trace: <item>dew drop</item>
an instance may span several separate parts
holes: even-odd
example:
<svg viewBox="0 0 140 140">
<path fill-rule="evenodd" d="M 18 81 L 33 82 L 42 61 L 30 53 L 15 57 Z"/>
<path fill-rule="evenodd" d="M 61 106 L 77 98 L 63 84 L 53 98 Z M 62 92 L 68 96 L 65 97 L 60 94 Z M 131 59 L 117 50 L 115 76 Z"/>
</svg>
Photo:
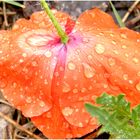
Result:
<svg viewBox="0 0 140 140">
<path fill-rule="evenodd" d="M 22 63 L 25 61 L 22 59 L 20 59 L 19 62 Z"/>
<path fill-rule="evenodd" d="M 124 80 L 128 80 L 128 75 L 126 74 L 124 74 L 123 77 Z"/>
<path fill-rule="evenodd" d="M 121 37 L 125 39 L 128 37 L 124 34 L 121 34 Z"/>
<path fill-rule="evenodd" d="M 44 105 L 46 104 L 42 101 L 40 101 L 39 105 L 42 107 L 46 106 Z"/>
<path fill-rule="evenodd" d="M 115 60 L 113 58 L 109 58 L 108 61 L 108 62 L 110 66 L 114 66 L 115 64 Z"/>
<path fill-rule="evenodd" d="M 136 88 L 139 92 L 140 91 L 140 82 L 136 84 Z"/>
<path fill-rule="evenodd" d="M 32 64 L 32 66 L 37 67 L 35 66 L 39 66 L 38 65 L 36 61 L 33 61 Z"/>
<path fill-rule="evenodd" d="M 129 80 L 129 83 L 132 84 L 134 83 L 133 80 Z"/>
<path fill-rule="evenodd" d="M 83 94 L 86 90 L 86 88 L 82 88 L 81 91 Z"/>
<path fill-rule="evenodd" d="M 103 45 L 101 44 L 96 44 L 95 49 L 95 51 L 99 54 L 103 54 L 105 51 L 105 49 Z"/>
<path fill-rule="evenodd" d="M 48 83 L 47 79 L 45 79 L 44 82 L 45 85 L 49 84 Z"/>
<path fill-rule="evenodd" d="M 32 101 L 31 97 L 27 97 L 26 100 L 27 103 L 31 103 Z"/>
<path fill-rule="evenodd" d="M 113 52 L 117 55 L 120 53 L 116 50 L 113 50 Z"/>
<path fill-rule="evenodd" d="M 116 42 L 114 41 L 112 41 L 112 44 L 116 45 Z"/>
<path fill-rule="evenodd" d="M 17 83 L 15 82 L 14 81 L 12 85 L 15 89 L 17 87 Z"/>
<path fill-rule="evenodd" d="M 78 125 L 79 127 L 83 127 L 83 123 L 80 122 Z"/>
<path fill-rule="evenodd" d="M 78 93 L 78 89 L 73 89 L 73 93 Z"/>
<path fill-rule="evenodd" d="M 68 85 L 65 81 L 64 83 L 62 92 L 63 91 L 65 93 L 69 92 L 71 89 L 69 85 L 69 83 Z"/>
<path fill-rule="evenodd" d="M 139 76 L 140 78 L 140 70 L 137 74 L 137 76 Z"/>
<path fill-rule="evenodd" d="M 137 58 L 133 58 L 132 60 L 135 64 L 139 63 L 139 60 Z"/>
<path fill-rule="evenodd" d="M 76 67 L 74 63 L 70 62 L 68 64 L 68 68 L 71 70 L 75 70 Z"/>
<path fill-rule="evenodd" d="M 27 57 L 27 54 L 25 53 L 22 54 L 23 57 Z"/>
<path fill-rule="evenodd" d="M 84 75 L 88 78 L 92 78 L 95 74 L 95 69 L 89 66 L 88 64 L 84 63 L 83 62 L 84 71 Z"/>
<path fill-rule="evenodd" d="M 49 58 L 52 56 L 52 52 L 50 51 L 46 51 L 45 54 L 46 57 Z"/>
<path fill-rule="evenodd" d="M 126 49 L 128 47 L 125 45 L 120 46 L 124 49 Z"/>
<path fill-rule="evenodd" d="M 72 115 L 72 114 L 74 110 L 73 109 L 69 107 L 64 107 L 66 108 L 62 109 L 62 112 L 64 116 L 68 116 Z"/>
<path fill-rule="evenodd" d="M 128 53 L 123 54 L 126 56 L 124 57 L 129 57 Z"/>
<path fill-rule="evenodd" d="M 92 55 L 88 55 L 88 60 L 92 60 L 93 56 L 92 58 Z"/>
</svg>

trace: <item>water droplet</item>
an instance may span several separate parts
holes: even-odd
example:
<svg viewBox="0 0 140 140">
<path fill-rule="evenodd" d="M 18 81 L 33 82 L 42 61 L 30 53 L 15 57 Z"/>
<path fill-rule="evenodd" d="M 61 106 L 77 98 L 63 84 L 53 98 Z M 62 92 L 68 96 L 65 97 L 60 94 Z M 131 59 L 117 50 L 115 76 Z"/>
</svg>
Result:
<svg viewBox="0 0 140 140">
<path fill-rule="evenodd" d="M 111 33 L 110 36 L 113 37 L 115 36 Z"/>
<path fill-rule="evenodd" d="M 39 105 L 42 107 L 46 106 L 44 105 L 46 104 L 42 101 L 40 101 Z"/>
<path fill-rule="evenodd" d="M 68 92 L 71 90 L 70 86 L 68 86 L 70 85 L 64 82 L 63 88 L 63 92 L 67 93 Z"/>
<path fill-rule="evenodd" d="M 69 107 L 64 107 L 66 108 L 62 109 L 62 112 L 64 116 L 68 116 L 72 115 L 72 114 L 74 110 L 73 109 Z"/>
<path fill-rule="evenodd" d="M 108 61 L 108 62 L 110 66 L 114 66 L 115 64 L 115 60 L 113 58 L 109 58 Z"/>
<path fill-rule="evenodd" d="M 124 49 L 126 49 L 128 47 L 125 45 L 120 46 Z"/>
<path fill-rule="evenodd" d="M 47 79 L 45 79 L 44 82 L 45 85 L 49 84 L 48 83 Z"/>
<path fill-rule="evenodd" d="M 71 70 L 75 70 L 76 67 L 74 63 L 70 62 L 68 64 L 68 68 Z"/>
<path fill-rule="evenodd" d="M 124 57 L 129 57 L 128 53 L 123 54 L 126 56 Z"/>
<path fill-rule="evenodd" d="M 19 62 L 22 63 L 25 61 L 22 59 L 20 59 Z"/>
<path fill-rule="evenodd" d="M 93 56 L 92 58 L 92 55 L 88 55 L 88 60 L 92 60 Z"/>
<path fill-rule="evenodd" d="M 95 49 L 95 51 L 99 54 L 103 54 L 105 51 L 105 49 L 103 45 L 101 44 L 96 44 Z"/>
<path fill-rule="evenodd" d="M 124 74 L 123 77 L 124 80 L 128 80 L 128 75 L 126 74 Z"/>
<path fill-rule="evenodd" d="M 83 123 L 81 121 L 78 125 L 79 127 L 83 127 Z"/>
<path fill-rule="evenodd" d="M 120 53 L 116 50 L 113 50 L 113 52 L 117 55 Z"/>
<path fill-rule="evenodd" d="M 95 74 L 95 69 L 89 66 L 88 64 L 84 63 L 83 62 L 84 71 L 84 75 L 88 78 L 92 78 Z"/>
<path fill-rule="evenodd" d="M 22 54 L 23 57 L 27 57 L 27 54 L 25 53 Z"/>
<path fill-rule="evenodd" d="M 140 78 L 140 70 L 137 74 L 137 76 L 139 76 Z"/>
<path fill-rule="evenodd" d="M 136 88 L 139 92 L 140 91 L 140 82 L 136 84 Z"/>
<path fill-rule="evenodd" d="M 31 97 L 27 97 L 26 100 L 27 103 L 31 103 L 32 101 Z"/>
<path fill-rule="evenodd" d="M 81 91 L 83 94 L 86 90 L 86 88 L 82 88 Z"/>
<path fill-rule="evenodd" d="M 104 84 L 103 87 L 106 88 L 109 86 L 106 84 Z"/>
<path fill-rule="evenodd" d="M 78 93 L 78 89 L 73 89 L 73 93 Z"/>
<path fill-rule="evenodd" d="M 89 85 L 88 90 L 92 90 L 92 86 L 90 86 Z"/>
<path fill-rule="evenodd" d="M 134 83 L 133 80 L 129 80 L 129 83 L 132 84 Z"/>
<path fill-rule="evenodd" d="M 50 51 L 46 51 L 45 54 L 46 57 L 49 58 L 52 56 L 52 52 Z"/>
<path fill-rule="evenodd" d="M 114 41 L 112 41 L 112 44 L 116 45 L 116 42 Z"/>
<path fill-rule="evenodd" d="M 33 61 L 32 64 L 32 66 L 36 67 L 37 65 L 38 67 L 38 63 L 35 61 Z"/>
<path fill-rule="evenodd" d="M 17 83 L 15 82 L 14 81 L 12 85 L 15 89 L 17 87 Z"/>
<path fill-rule="evenodd" d="M 139 64 L 139 60 L 140 59 L 136 58 L 131 59 L 133 60 L 133 62 L 137 64 L 138 62 Z"/>
<path fill-rule="evenodd" d="M 121 37 L 125 39 L 128 37 L 124 34 L 121 34 Z"/>
</svg>

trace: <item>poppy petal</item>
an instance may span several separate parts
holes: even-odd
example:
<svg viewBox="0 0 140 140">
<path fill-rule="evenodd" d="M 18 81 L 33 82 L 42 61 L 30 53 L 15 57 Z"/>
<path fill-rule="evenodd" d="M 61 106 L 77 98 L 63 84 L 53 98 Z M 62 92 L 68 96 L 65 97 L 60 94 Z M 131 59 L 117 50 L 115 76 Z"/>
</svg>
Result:
<svg viewBox="0 0 140 140">
<path fill-rule="evenodd" d="M 95 9 L 88 10 L 82 13 L 77 20 L 77 24 L 76 26 L 81 28 L 78 28 L 82 30 L 83 27 L 84 29 L 85 30 L 89 30 L 91 29 L 98 30 L 98 28 L 109 29 L 118 28 L 118 27 L 115 23 L 111 16 L 108 14 L 102 11 L 97 8 L 93 8 Z"/>
<path fill-rule="evenodd" d="M 63 84 L 62 94 L 60 98 L 60 104 L 62 112 L 66 120 L 72 125 L 77 126 L 79 125 L 84 127 L 88 124 L 88 120 L 91 118 L 86 113 L 84 109 L 84 103 L 88 101 L 94 103 L 95 98 L 99 96 L 104 92 L 110 93 L 111 94 L 116 95 L 120 93 L 125 93 L 127 99 L 131 102 L 132 106 L 137 105 L 140 99 L 140 77 L 138 76 L 140 72 L 140 40 L 140 34 L 130 30 L 126 29 L 112 29 L 111 31 L 103 29 L 97 30 L 93 29 L 89 31 L 85 29 L 78 31 L 81 26 L 79 23 L 75 28 L 79 29 L 75 29 L 81 36 L 81 40 L 82 40 L 79 44 L 74 46 L 70 45 L 67 46 L 68 50 L 68 54 L 67 59 Z M 71 114 L 64 110 L 69 107 L 74 110 Z"/>
<path fill-rule="evenodd" d="M 97 127 L 97 120 L 95 119 L 91 119 L 92 125 L 89 125 L 86 127 L 85 128 L 77 127 L 71 125 L 66 121 L 61 112 L 59 107 L 58 106 L 54 104 L 51 110 L 41 115 L 36 117 L 32 117 L 31 119 L 34 124 L 49 138 L 73 138 L 80 137 L 94 130 L 95 127 Z"/>
</svg>

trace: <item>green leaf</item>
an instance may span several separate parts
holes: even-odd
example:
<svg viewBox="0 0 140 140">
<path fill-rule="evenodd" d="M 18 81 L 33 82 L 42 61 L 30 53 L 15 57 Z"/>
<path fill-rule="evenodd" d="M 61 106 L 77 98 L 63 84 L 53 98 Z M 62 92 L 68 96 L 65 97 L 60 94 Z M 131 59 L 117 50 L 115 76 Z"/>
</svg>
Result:
<svg viewBox="0 0 140 140">
<path fill-rule="evenodd" d="M 101 110 L 97 107 L 92 105 L 93 104 L 86 103 L 85 106 L 88 112 L 91 112 L 89 113 L 93 116 L 97 116 L 101 124 L 107 123 L 106 122 L 107 120 L 109 115 L 107 111 L 103 110 Z"/>
<path fill-rule="evenodd" d="M 23 8 L 25 8 L 25 6 L 19 3 L 14 1 L 15 0 L 2 0 L 2 1 L 10 4 L 16 6 Z"/>
<path fill-rule="evenodd" d="M 121 18 L 116 9 L 111 1 L 109 1 L 111 5 L 113 12 L 116 18 L 118 23 L 120 26 L 121 27 L 125 27 L 125 24 L 123 23 Z"/>
<path fill-rule="evenodd" d="M 130 103 L 125 100 L 123 94 L 117 95 L 119 96 L 113 96 L 105 93 L 96 99 L 96 103 L 100 105 L 96 106 L 89 103 L 87 103 L 85 105 L 86 109 L 93 117 L 97 117 L 98 120 L 102 127 L 99 133 L 106 132 L 110 133 L 111 134 L 111 138 L 117 138 L 122 139 L 129 138 L 140 138 L 140 105 L 139 105 L 132 109 L 130 109 Z"/>
</svg>

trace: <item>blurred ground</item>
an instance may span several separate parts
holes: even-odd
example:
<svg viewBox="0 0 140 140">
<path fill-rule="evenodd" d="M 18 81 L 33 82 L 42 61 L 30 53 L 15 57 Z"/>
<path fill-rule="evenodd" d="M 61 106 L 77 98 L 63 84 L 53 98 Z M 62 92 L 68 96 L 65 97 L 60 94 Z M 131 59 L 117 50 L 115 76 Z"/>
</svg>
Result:
<svg viewBox="0 0 140 140">
<path fill-rule="evenodd" d="M 45 138 L 41 132 L 31 123 L 29 119 L 22 116 L 21 112 L 18 111 L 9 105 L 4 99 L 1 93 L 0 94 L 0 111 L 8 117 L 9 117 L 10 121 L 13 120 L 17 122 L 16 124 L 11 125 L 11 123 L 7 123 L 4 118 L 0 118 L 0 139 L 9 139 L 18 138 L 22 139 L 35 138 L 35 136 L 28 134 L 28 136 L 26 131 L 24 130 L 28 130 L 33 134 L 40 136 L 41 138 Z M 9 4 L 7 4 L 0 2 L 0 28 L 3 29 L 10 29 L 16 20 L 22 17 L 26 18 L 28 19 L 33 12 L 42 10 L 39 1 L 28 1 L 24 0 L 26 1 L 20 1 L 20 3 L 25 5 L 27 7 L 23 9 Z M 108 1 L 81 1 L 83 2 L 77 1 L 67 1 L 62 2 L 56 1 L 57 2 L 50 1 L 52 2 L 49 2 L 51 8 L 55 8 L 59 10 L 64 11 L 68 13 L 73 16 L 74 20 L 75 19 L 84 11 L 92 8 L 97 7 L 110 14 L 114 17 L 114 15 L 112 11 Z M 128 12 L 130 7 L 134 4 L 134 1 L 126 1 L 122 2 L 118 1 L 113 2 L 122 19 L 127 12 L 129 15 L 125 22 L 126 26 L 131 29 L 138 31 L 140 31 L 140 3 L 136 5 L 133 9 L 131 13 Z M 105 134 L 97 138 L 108 138 L 109 134 Z M 85 138 L 92 138 L 96 136 L 92 134 L 93 135 L 82 137 Z M 18 125 L 22 126 L 23 127 L 19 127 Z"/>
</svg>

